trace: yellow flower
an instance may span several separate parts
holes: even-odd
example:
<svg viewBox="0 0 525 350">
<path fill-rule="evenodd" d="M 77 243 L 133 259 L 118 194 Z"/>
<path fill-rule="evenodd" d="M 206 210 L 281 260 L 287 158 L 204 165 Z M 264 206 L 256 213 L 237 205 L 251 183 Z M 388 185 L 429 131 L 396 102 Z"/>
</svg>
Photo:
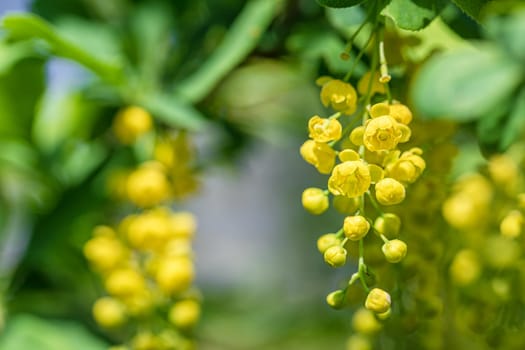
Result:
<svg viewBox="0 0 525 350">
<path fill-rule="evenodd" d="M 352 326 L 355 331 L 359 333 L 367 335 L 371 335 L 378 332 L 382 328 L 382 324 L 377 320 L 373 312 L 370 311 L 365 308 L 361 307 L 355 312 L 352 318 Z"/>
<path fill-rule="evenodd" d="M 355 112 L 357 103 L 357 95 L 355 90 L 351 85 L 340 80 L 330 80 L 324 84 L 323 84 L 320 95 L 322 104 L 327 107 L 330 106 L 335 110 L 347 114 L 351 114 Z"/>
<path fill-rule="evenodd" d="M 161 260 L 157 268 L 155 279 L 161 290 L 168 294 L 174 294 L 179 293 L 189 288 L 194 278 L 194 268 L 192 262 L 189 258 L 179 257 L 170 257 Z"/>
<path fill-rule="evenodd" d="M 481 268 L 479 260 L 477 254 L 471 250 L 466 249 L 458 252 L 455 256 L 450 266 L 449 271 L 451 277 L 454 283 L 461 286 L 465 286 L 472 283 L 478 279 L 481 273 Z"/>
<path fill-rule="evenodd" d="M 396 148 L 398 144 L 402 139 L 403 133 L 396 120 L 390 116 L 385 115 L 379 117 L 367 120 L 363 138 L 363 142 L 366 148 L 371 151 L 390 150 Z"/>
<path fill-rule="evenodd" d="M 185 212 L 181 211 L 181 212 L 172 213 L 169 218 L 171 225 L 171 235 L 175 238 L 182 238 L 189 239 L 193 237 L 196 231 L 197 227 L 197 221 L 194 215 L 189 212 Z"/>
<path fill-rule="evenodd" d="M 321 214 L 327 210 L 329 206 L 328 197 L 321 188 L 307 188 L 302 195 L 302 203 L 304 208 L 309 212 L 315 215 Z"/>
<path fill-rule="evenodd" d="M 99 325 L 103 327 L 110 328 L 116 327 L 122 325 L 126 320 L 125 306 L 118 300 L 114 298 L 110 297 L 102 297 L 95 302 L 92 310 L 93 316 L 95 320 Z"/>
<path fill-rule="evenodd" d="M 124 144 L 131 144 L 139 137 L 150 130 L 153 124 L 151 115 L 147 111 L 140 107 L 132 106 L 124 109 L 119 112 L 116 117 L 113 124 L 113 129 L 116 136 L 119 141 Z"/>
<path fill-rule="evenodd" d="M 380 76 L 379 72 L 375 71 L 371 82 L 370 82 L 371 71 L 367 71 L 358 82 L 357 89 L 360 95 L 366 95 L 369 89 L 369 85 L 372 83 L 370 88 L 370 92 L 372 95 L 376 93 L 385 94 L 385 86 L 378 81 Z"/>
<path fill-rule="evenodd" d="M 163 201 L 168 198 L 170 191 L 170 185 L 161 165 L 155 162 L 150 162 L 143 165 L 130 174 L 127 180 L 127 193 L 130 200 L 139 207 L 147 207 L 155 205 Z"/>
<path fill-rule="evenodd" d="M 160 248 L 165 245 L 166 241 L 172 237 L 170 222 L 169 212 L 160 208 L 157 208 L 131 218 L 127 224 L 126 231 L 126 235 L 129 242 L 134 248 L 144 250 Z"/>
<path fill-rule="evenodd" d="M 394 239 L 387 242 L 382 246 L 382 250 L 385 256 L 387 261 L 391 263 L 397 263 L 404 259 L 407 253 L 407 244 L 402 241 L 398 239 Z"/>
<path fill-rule="evenodd" d="M 329 191 L 335 195 L 342 195 L 348 197 L 356 197 L 361 195 L 367 191 L 371 183 L 371 178 L 369 170 L 363 161 L 348 161 L 337 165 L 334 169 L 328 181 L 328 185 Z"/>
<path fill-rule="evenodd" d="M 327 249 L 324 253 L 324 259 L 326 263 L 333 267 L 339 267 L 343 266 L 346 262 L 347 251 L 342 247 L 338 245 L 334 245 Z"/>
<path fill-rule="evenodd" d="M 524 218 L 520 211 L 516 210 L 513 210 L 506 215 L 500 224 L 500 232 L 503 236 L 511 238 L 516 238 L 521 234 Z"/>
<path fill-rule="evenodd" d="M 185 329 L 192 328 L 198 321 L 200 317 L 200 304 L 195 300 L 189 299 L 176 302 L 171 308 L 168 315 L 170 322 L 179 328 Z"/>
<path fill-rule="evenodd" d="M 325 234 L 320 237 L 319 238 L 317 242 L 317 247 L 320 252 L 323 253 L 329 248 L 333 246 L 337 245 L 341 242 L 340 241 L 337 237 L 337 235 L 333 233 L 328 233 L 330 234 Z"/>
<path fill-rule="evenodd" d="M 308 123 L 309 135 L 314 141 L 324 143 L 341 139 L 342 127 L 339 121 L 336 119 L 320 118 L 319 116 L 315 116 L 310 119 Z"/>
<path fill-rule="evenodd" d="M 406 194 L 405 188 L 401 183 L 394 179 L 390 178 L 385 178 L 376 183 L 375 190 L 376 198 L 380 204 L 385 205 L 392 205 L 400 203 L 404 200 Z"/>
<path fill-rule="evenodd" d="M 386 312 L 390 309 L 391 303 L 391 299 L 390 294 L 383 290 L 378 288 L 373 288 L 369 293 L 367 297 L 365 302 L 365 306 L 367 309 L 376 313 L 382 313 Z"/>
<path fill-rule="evenodd" d="M 370 228 L 369 222 L 363 216 L 357 215 L 355 216 L 349 216 L 344 219 L 344 223 L 343 228 L 345 236 L 351 240 L 356 241 L 361 239 L 366 236 Z"/>
<path fill-rule="evenodd" d="M 388 176 L 402 182 L 408 183 L 412 183 L 416 181 L 424 170 L 426 166 L 424 159 L 420 156 L 421 150 L 417 148 L 413 149 L 405 152 L 396 160 L 388 164 L 385 168 Z"/>
<path fill-rule="evenodd" d="M 324 143 L 316 142 L 312 140 L 308 140 L 300 147 L 300 153 L 304 160 L 315 167 L 320 173 L 325 174 L 329 174 L 334 166 L 335 163 L 336 153 L 331 147 Z"/>
<path fill-rule="evenodd" d="M 360 126 L 355 128 L 351 131 L 351 133 L 349 137 L 350 140 L 354 145 L 359 146 L 363 145 L 363 140 L 365 129 L 365 127 L 364 126 Z"/>
<path fill-rule="evenodd" d="M 119 268 L 121 269 L 115 270 L 108 275 L 105 281 L 105 286 L 107 291 L 112 295 L 123 297 L 135 295 L 139 294 L 145 289 L 146 285 L 144 278 L 139 272 L 131 268 Z"/>
<path fill-rule="evenodd" d="M 495 183 L 507 190 L 508 193 L 512 193 L 519 179 L 519 175 L 520 171 L 517 163 L 513 159 L 506 155 L 497 155 L 492 157 L 491 157 L 488 163 L 488 170 L 491 177 Z"/>
<path fill-rule="evenodd" d="M 390 116 L 394 118 L 397 122 L 407 125 L 411 122 L 413 117 L 411 112 L 409 108 L 403 104 L 397 103 L 398 104 L 394 104 L 390 105 Z"/>
<path fill-rule="evenodd" d="M 97 268 L 101 270 L 108 270 L 114 268 L 127 259 L 128 252 L 125 246 L 114 236 L 99 235 L 90 239 L 85 245 L 83 250 L 84 254 L 91 264 L 92 264 Z"/>
</svg>

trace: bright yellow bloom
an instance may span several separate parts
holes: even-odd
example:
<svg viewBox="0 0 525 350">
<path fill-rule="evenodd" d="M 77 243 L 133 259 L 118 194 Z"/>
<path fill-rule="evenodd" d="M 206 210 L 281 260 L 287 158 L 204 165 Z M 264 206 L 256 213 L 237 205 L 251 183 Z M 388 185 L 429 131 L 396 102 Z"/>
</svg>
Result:
<svg viewBox="0 0 525 350">
<path fill-rule="evenodd" d="M 320 237 L 317 241 L 317 247 L 320 252 L 323 253 L 329 248 L 333 246 L 337 245 L 341 242 L 340 241 L 334 233 L 328 233 L 330 234 L 325 234 Z"/>
<path fill-rule="evenodd" d="M 344 219 L 344 223 L 343 228 L 345 236 L 351 240 L 356 241 L 361 239 L 366 236 L 370 228 L 370 223 L 366 219 L 366 218 L 360 215 L 354 216 L 349 216 Z"/>
<path fill-rule="evenodd" d="M 454 283 L 461 286 L 465 286 L 472 283 L 478 279 L 481 273 L 481 267 L 478 256 L 474 251 L 465 249 L 458 252 L 455 256 L 450 266 L 449 271 L 451 277 Z"/>
<path fill-rule="evenodd" d="M 516 238 L 521 234 L 524 220 L 523 214 L 517 210 L 513 210 L 506 215 L 500 224 L 500 232 L 503 236 L 511 238 Z"/>
<path fill-rule="evenodd" d="M 303 206 L 306 210 L 312 214 L 317 215 L 321 214 L 327 210 L 329 206 L 328 196 L 324 192 L 321 188 L 307 188 L 302 195 L 302 202 Z"/>
<path fill-rule="evenodd" d="M 319 143 L 312 140 L 308 140 L 300 147 L 300 153 L 304 160 L 315 167 L 320 173 L 325 174 L 329 174 L 334 166 L 335 163 L 336 153 L 331 147 L 324 143 Z"/>
<path fill-rule="evenodd" d="M 386 165 L 386 170 L 388 176 L 402 182 L 408 183 L 412 183 L 416 181 L 424 170 L 426 166 L 424 159 L 420 155 L 422 150 L 415 148 L 408 151 L 402 153 L 400 157 L 396 160 Z"/>
<path fill-rule="evenodd" d="M 398 103 L 399 104 L 394 104 L 390 105 L 390 116 L 394 118 L 397 122 L 407 125 L 411 122 L 413 117 L 411 112 L 409 108 L 406 106 L 402 104 Z"/>
<path fill-rule="evenodd" d="M 394 179 L 390 178 L 385 178 L 376 183 L 375 190 L 376 198 L 380 204 L 385 205 L 392 205 L 400 203 L 404 200 L 406 194 L 405 187 L 398 181 Z"/>
<path fill-rule="evenodd" d="M 355 112 L 357 103 L 357 94 L 355 90 L 351 85 L 340 80 L 333 79 L 323 84 L 320 95 L 322 104 L 327 107 L 330 106 L 335 110 L 347 114 L 351 114 Z"/>
<path fill-rule="evenodd" d="M 407 244 L 402 241 L 398 239 L 393 239 L 383 244 L 382 249 L 387 261 L 391 263 L 397 263 L 404 259 L 407 253 Z"/>
<path fill-rule="evenodd" d="M 385 86 L 379 82 L 380 74 L 376 71 L 373 76 L 370 71 L 367 71 L 361 78 L 358 82 L 357 89 L 360 95 L 366 95 L 369 89 L 369 85 L 372 84 L 370 87 L 370 92 L 372 95 L 376 93 L 385 94 Z M 371 75 L 373 80 L 370 82 Z"/>
<path fill-rule="evenodd" d="M 356 197 L 365 193 L 371 185 L 371 178 L 369 170 L 365 163 L 361 161 L 348 161 L 337 165 L 334 169 L 328 181 L 328 190 L 335 195 L 342 195 L 348 197 Z"/>
<path fill-rule="evenodd" d="M 189 288 L 194 278 L 194 268 L 192 262 L 189 258 L 179 257 L 170 257 L 161 260 L 157 268 L 155 278 L 161 290 L 162 290 L 167 294 L 174 294 L 179 293 Z"/>
<path fill-rule="evenodd" d="M 102 297 L 95 302 L 93 306 L 92 312 L 95 320 L 99 325 L 103 327 L 110 328 L 121 326 L 126 320 L 125 306 L 118 300 L 114 298 L 110 297 Z"/>
<path fill-rule="evenodd" d="M 368 335 L 372 335 L 376 333 L 382 329 L 382 325 L 376 318 L 375 314 L 369 310 L 365 308 L 361 307 L 355 312 L 352 318 L 352 326 L 355 331 L 362 334 Z"/>
<path fill-rule="evenodd" d="M 139 272 L 131 268 L 121 268 L 116 270 L 115 270 L 108 275 L 105 281 L 105 287 L 108 292 L 112 295 L 123 297 L 131 296 L 139 294 L 143 291 L 146 286 L 144 278 Z"/>
<path fill-rule="evenodd" d="M 364 133 L 363 140 L 365 147 L 371 151 L 390 150 L 396 148 L 398 144 L 402 139 L 403 133 L 397 121 L 390 116 L 387 115 L 367 120 Z"/>
<path fill-rule="evenodd" d="M 314 141 L 324 143 L 341 139 L 342 127 L 340 123 L 337 119 L 321 118 L 319 116 L 315 116 L 310 119 L 308 123 L 309 135 Z"/>
<path fill-rule="evenodd" d="M 147 207 L 155 205 L 167 199 L 170 193 L 170 185 L 162 166 L 160 163 L 152 162 L 143 165 L 130 174 L 127 181 L 127 193 L 130 200 L 139 207 Z"/>
<path fill-rule="evenodd" d="M 113 129 L 116 136 L 121 143 L 126 144 L 131 144 L 139 137 L 150 130 L 153 123 L 151 115 L 147 111 L 140 107 L 135 106 L 131 106 L 120 111 L 117 115 L 113 123 Z"/>
<path fill-rule="evenodd" d="M 382 313 L 386 312 L 390 309 L 391 303 L 391 299 L 390 294 L 383 290 L 378 288 L 373 288 L 369 293 L 367 297 L 365 302 L 365 306 L 367 309 L 376 313 Z"/>
<path fill-rule="evenodd" d="M 342 247 L 338 245 L 334 245 L 327 249 L 324 253 L 324 259 L 326 263 L 333 267 L 339 267 L 343 266 L 346 262 L 347 250 Z"/>
<path fill-rule="evenodd" d="M 170 322 L 179 328 L 186 329 L 191 328 L 196 325 L 200 317 L 201 310 L 200 305 L 196 300 L 189 299 L 176 302 L 171 308 L 168 315 Z"/>
</svg>

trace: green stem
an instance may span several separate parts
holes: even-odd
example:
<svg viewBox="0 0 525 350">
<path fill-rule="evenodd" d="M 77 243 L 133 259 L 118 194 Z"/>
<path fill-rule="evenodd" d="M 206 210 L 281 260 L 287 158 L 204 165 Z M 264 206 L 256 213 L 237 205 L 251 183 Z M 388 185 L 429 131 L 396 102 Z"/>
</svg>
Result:
<svg viewBox="0 0 525 350">
<path fill-rule="evenodd" d="M 366 194 L 370 201 L 370 202 L 376 211 L 380 214 L 384 214 L 383 210 L 381 208 L 375 199 L 371 194 L 370 191 L 367 191 Z"/>
<path fill-rule="evenodd" d="M 362 285 L 366 292 L 368 293 L 370 290 L 366 282 L 365 277 L 366 269 L 366 265 L 364 261 L 364 243 L 362 238 L 359 242 L 359 254 L 358 271 L 359 277 Z"/>
<path fill-rule="evenodd" d="M 352 75 L 355 69 L 360 61 L 361 57 L 363 56 L 366 51 L 366 49 L 370 43 L 374 35 L 374 31 L 373 29 L 369 37 L 363 47 L 360 49 L 358 54 L 353 62 L 351 67 L 349 71 L 345 76 L 343 80 L 348 81 Z"/>
</svg>

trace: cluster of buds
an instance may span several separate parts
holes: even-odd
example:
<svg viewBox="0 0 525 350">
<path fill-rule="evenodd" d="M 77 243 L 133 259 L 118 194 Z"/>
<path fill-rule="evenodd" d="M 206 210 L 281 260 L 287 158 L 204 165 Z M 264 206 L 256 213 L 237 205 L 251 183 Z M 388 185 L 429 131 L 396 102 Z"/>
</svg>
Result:
<svg viewBox="0 0 525 350">
<path fill-rule="evenodd" d="M 190 165 L 191 157 L 185 136 L 181 133 L 175 137 L 164 137 L 155 143 L 152 159 L 140 164 L 138 168 L 120 177 L 120 181 L 112 183 L 119 187 L 115 192 L 119 193 L 137 208 L 135 212 L 122 218 L 116 227 L 102 226 L 94 228 L 93 237 L 84 245 L 84 254 L 92 267 L 101 277 L 107 295 L 100 298 L 93 304 L 93 317 L 101 327 L 127 334 L 124 344 L 114 349 L 145 350 L 168 350 L 193 349 L 192 332 L 200 317 L 200 295 L 193 285 L 195 275 L 191 242 L 196 230 L 196 219 L 191 213 L 183 211 L 174 212 L 166 203 L 187 193 L 195 187 L 188 186 L 188 181 L 194 184 Z M 139 107 L 130 107 L 119 113 L 115 119 L 114 130 L 118 139 L 125 144 L 133 143 L 149 132 L 152 124 L 151 115 Z M 178 182 L 184 183 L 177 188 Z"/>
<path fill-rule="evenodd" d="M 346 294 L 350 285 L 359 280 L 368 294 L 363 309 L 380 319 L 386 319 L 390 315 L 392 302 L 389 293 L 379 288 L 370 288 L 369 281 L 372 273 L 365 260 L 364 247 L 370 232 L 374 232 L 383 244 L 380 250 L 387 262 L 396 264 L 402 261 L 407 253 L 407 244 L 399 238 L 401 223 L 400 217 L 392 212 L 385 212 L 384 208 L 398 205 L 404 201 L 407 187 L 418 179 L 426 167 L 421 148 L 414 147 L 401 151 L 400 146 L 410 140 L 412 115 L 409 107 L 397 102 L 383 101 L 370 105 L 359 105 L 358 100 L 370 101 L 372 95 L 385 93 L 385 88 L 377 79 L 377 74 L 368 73 L 359 81 L 358 90 L 368 94 L 360 98 L 352 85 L 344 81 L 323 77 L 318 80 L 321 90 L 321 102 L 337 112 L 328 118 L 314 116 L 308 121 L 309 139 L 300 148 L 301 156 L 322 174 L 329 175 L 326 189 L 312 187 L 304 190 L 301 203 L 308 212 L 319 216 L 330 207 L 330 196 L 335 209 L 345 215 L 341 227 L 337 232 L 323 235 L 318 239 L 318 248 L 329 266 L 338 267 L 345 265 L 353 243 L 358 243 L 358 271 L 352 275 L 345 288 L 329 293 L 327 303 L 334 308 L 342 308 L 347 300 Z M 361 336 L 356 342 L 365 341 Z M 366 315 L 364 310 L 357 315 Z"/>
</svg>

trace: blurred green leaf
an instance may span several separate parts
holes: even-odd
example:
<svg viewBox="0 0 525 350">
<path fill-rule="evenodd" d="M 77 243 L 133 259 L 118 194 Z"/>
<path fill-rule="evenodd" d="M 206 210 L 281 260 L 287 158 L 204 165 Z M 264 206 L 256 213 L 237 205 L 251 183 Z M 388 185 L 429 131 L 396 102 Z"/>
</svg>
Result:
<svg viewBox="0 0 525 350">
<path fill-rule="evenodd" d="M 190 104 L 180 99 L 176 96 L 159 93 L 142 96 L 138 102 L 141 105 L 152 113 L 155 117 L 173 127 L 180 127 L 195 131 L 200 129 L 205 126 L 206 121 L 205 117 L 196 109 Z"/>
<path fill-rule="evenodd" d="M 505 150 L 515 141 L 519 138 L 525 136 L 525 86 L 517 95 L 516 99 L 509 116 L 507 123 L 505 124 L 500 143 L 501 150 Z"/>
<path fill-rule="evenodd" d="M 497 17 L 495 16 L 488 19 L 485 27 L 488 37 L 499 43 L 501 45 L 508 51 L 510 55 L 514 57 L 524 65 L 525 59 L 525 11 L 514 13 L 504 17 Z"/>
<path fill-rule="evenodd" d="M 41 39 L 45 41 L 56 55 L 74 60 L 96 73 L 102 78 L 117 84 L 123 79 L 122 74 L 122 67 L 120 63 L 113 61 L 108 62 L 100 58 L 101 52 L 91 52 L 87 51 L 77 44 L 78 38 L 72 40 L 62 34 L 53 26 L 41 18 L 31 14 L 13 14 L 4 17 L 2 21 L 2 27 L 8 31 L 11 37 L 18 39 Z"/>
<path fill-rule="evenodd" d="M 471 17 L 477 20 L 479 20 L 479 16 L 484 6 L 490 2 L 490 0 L 452 0 L 460 9 Z"/>
<path fill-rule="evenodd" d="M 284 4 L 284 0 L 250 0 L 245 6 L 228 31 L 221 44 L 201 66 L 199 70 L 183 81 L 175 87 L 175 91 L 190 102 L 196 102 L 202 100 L 228 72 L 244 60 L 247 55 L 256 47 L 261 36 L 276 15 L 279 8 Z"/>
<path fill-rule="evenodd" d="M 412 94 L 416 108 L 426 117 L 448 119 L 463 122 L 476 119 L 487 113 L 496 105 L 507 98 L 523 79 L 523 69 L 495 47 L 487 44 L 476 50 L 461 50 L 433 57 L 421 70 L 412 88 Z"/>
<path fill-rule="evenodd" d="M 79 324 L 74 322 L 44 320 L 31 315 L 19 315 L 10 320 L 6 329 L 0 340 L 0 349 L 11 350 L 27 350 L 31 349 L 38 350 L 106 350 L 109 346 L 95 337 Z"/>
<path fill-rule="evenodd" d="M 436 18 L 448 3 L 448 0 L 392 0 L 384 9 L 382 13 L 392 19 L 396 24 L 400 28 L 414 31 L 422 29 L 428 25 L 434 18 Z"/>
<path fill-rule="evenodd" d="M 35 52 L 33 43 L 27 42 L 11 43 L 7 43 L 4 41 L 0 41 L 0 75 L 7 73 L 17 62 L 24 58 L 32 56 L 37 56 L 39 55 Z"/>
<path fill-rule="evenodd" d="M 346 8 L 350 7 L 355 6 L 365 1 L 366 0 L 317 0 L 318 3 L 323 6 L 333 8 Z"/>
<path fill-rule="evenodd" d="M 362 7 L 352 7 L 350 8 L 330 8 L 326 9 L 327 18 L 331 25 L 343 33 L 347 35 L 353 34 L 356 29 L 366 20 L 366 14 Z"/>
</svg>

